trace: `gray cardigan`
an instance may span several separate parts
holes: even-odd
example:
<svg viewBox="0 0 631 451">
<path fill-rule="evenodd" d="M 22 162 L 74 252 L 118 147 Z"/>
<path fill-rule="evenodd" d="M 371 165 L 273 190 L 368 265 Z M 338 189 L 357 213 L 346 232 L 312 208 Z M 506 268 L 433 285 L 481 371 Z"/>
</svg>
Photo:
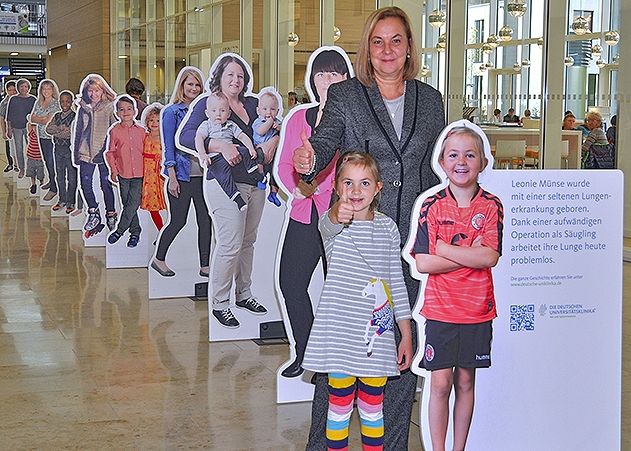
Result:
<svg viewBox="0 0 631 451">
<path fill-rule="evenodd" d="M 431 167 L 431 158 L 434 142 L 446 124 L 441 94 L 430 86 L 417 80 L 407 81 L 405 94 L 403 127 L 400 141 L 397 136 L 377 86 L 365 87 L 355 78 L 330 86 L 327 95 L 327 100 L 321 120 L 310 139 L 317 156 L 315 173 L 321 171 L 333 158 L 338 148 L 342 153 L 354 150 L 369 152 L 379 164 L 384 184 L 378 209 L 393 219 L 398 225 L 403 244 L 406 240 L 409 231 L 410 217 L 413 205 L 419 194 L 439 182 Z"/>
</svg>

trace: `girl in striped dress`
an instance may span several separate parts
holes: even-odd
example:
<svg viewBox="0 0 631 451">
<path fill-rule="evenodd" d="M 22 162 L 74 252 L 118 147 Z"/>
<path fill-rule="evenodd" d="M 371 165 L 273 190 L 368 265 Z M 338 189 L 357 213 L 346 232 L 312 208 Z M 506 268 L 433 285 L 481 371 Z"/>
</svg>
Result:
<svg viewBox="0 0 631 451">
<path fill-rule="evenodd" d="M 140 208 L 150 212 L 153 222 L 159 232 L 163 226 L 163 221 L 159 211 L 166 209 L 166 205 L 163 190 L 164 183 L 161 177 L 160 172 L 162 157 L 162 146 L 160 132 L 160 112 L 163 106 L 156 102 L 145 108 L 142 115 L 142 122 L 147 131 L 144 141 L 143 156 L 143 165 L 144 169 L 143 178 L 142 195 Z"/>
<path fill-rule="evenodd" d="M 322 235 L 327 259 L 328 271 L 307 346 L 303 363 L 304 369 L 328 374 L 329 404 L 326 433 L 328 449 L 343 450 L 348 449 L 348 428 L 357 387 L 363 449 L 383 450 L 384 425 L 382 409 L 383 393 L 387 378 L 409 368 L 412 358 L 411 317 L 407 293 L 402 274 L 399 233 L 394 220 L 375 210 L 379 193 L 383 186 L 376 161 L 369 154 L 361 152 L 349 152 L 340 157 L 337 166 L 334 186 L 339 199 L 320 219 L 319 228 Z M 398 326 L 402 337 L 397 351 L 394 329 Z"/>
</svg>

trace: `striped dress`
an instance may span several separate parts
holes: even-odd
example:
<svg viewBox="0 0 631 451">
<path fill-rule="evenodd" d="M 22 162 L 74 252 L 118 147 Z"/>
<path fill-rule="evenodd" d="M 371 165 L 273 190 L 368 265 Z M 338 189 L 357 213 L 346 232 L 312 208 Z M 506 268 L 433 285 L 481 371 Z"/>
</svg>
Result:
<svg viewBox="0 0 631 451">
<path fill-rule="evenodd" d="M 380 277 L 388 283 L 394 307 L 394 321 L 411 318 L 407 293 L 403 278 L 400 251 L 400 236 L 396 225 L 392 219 L 377 212 L 373 220 L 357 221 L 346 227 L 331 222 L 326 212 L 321 218 L 319 225 L 324 242 L 328 266 L 327 274 L 308 342 L 302 367 L 308 370 L 324 373 L 337 372 L 360 377 L 398 376 L 394 333 L 391 329 L 376 337 L 370 356 L 367 351 L 368 347 L 364 337 L 367 324 L 372 319 L 376 300 L 374 296 L 363 296 L 362 292 L 371 280 Z M 379 329 L 379 325 L 370 325 L 368 340 Z M 377 303 L 383 304 L 384 298 Z"/>
</svg>

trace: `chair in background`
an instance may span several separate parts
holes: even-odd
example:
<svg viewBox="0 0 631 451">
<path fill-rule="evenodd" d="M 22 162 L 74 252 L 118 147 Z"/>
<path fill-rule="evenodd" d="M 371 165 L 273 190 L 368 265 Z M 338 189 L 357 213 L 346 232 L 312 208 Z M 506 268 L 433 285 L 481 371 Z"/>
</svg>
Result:
<svg viewBox="0 0 631 451">
<path fill-rule="evenodd" d="M 523 119 L 522 117 L 522 125 L 524 129 L 539 129 L 540 127 L 540 120 L 538 119 L 532 119 L 528 117 L 524 117 Z"/>
<path fill-rule="evenodd" d="M 539 169 L 539 146 L 528 146 L 525 152 L 525 156 L 524 165 L 526 169 Z"/>
<path fill-rule="evenodd" d="M 526 144 L 525 140 L 498 140 L 496 143 L 496 151 L 495 156 L 496 166 L 500 168 L 504 167 L 508 169 L 519 167 L 523 169 L 524 167 L 526 155 Z"/>
<path fill-rule="evenodd" d="M 564 140 L 562 141 L 561 142 L 561 162 L 563 166 L 564 169 L 569 169 L 569 142 Z"/>
</svg>

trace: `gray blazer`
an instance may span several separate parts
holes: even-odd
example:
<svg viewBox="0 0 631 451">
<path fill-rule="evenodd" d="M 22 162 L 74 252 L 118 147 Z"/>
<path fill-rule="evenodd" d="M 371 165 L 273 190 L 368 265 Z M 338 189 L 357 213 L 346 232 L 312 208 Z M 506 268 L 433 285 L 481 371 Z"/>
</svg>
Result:
<svg viewBox="0 0 631 451">
<path fill-rule="evenodd" d="M 438 183 L 439 179 L 431 168 L 431 158 L 434 142 L 446 124 L 441 94 L 430 86 L 417 80 L 407 81 L 404 102 L 404 115 L 401 139 L 398 139 L 382 97 L 376 85 L 364 88 L 357 78 L 330 85 L 321 121 L 310 139 L 316 153 L 315 173 L 321 171 L 331 160 L 339 148 L 342 153 L 355 150 L 368 152 L 378 161 L 384 184 L 378 209 L 393 219 L 397 224 L 404 244 L 409 231 L 411 213 L 414 202 L 420 193 Z"/>
</svg>

